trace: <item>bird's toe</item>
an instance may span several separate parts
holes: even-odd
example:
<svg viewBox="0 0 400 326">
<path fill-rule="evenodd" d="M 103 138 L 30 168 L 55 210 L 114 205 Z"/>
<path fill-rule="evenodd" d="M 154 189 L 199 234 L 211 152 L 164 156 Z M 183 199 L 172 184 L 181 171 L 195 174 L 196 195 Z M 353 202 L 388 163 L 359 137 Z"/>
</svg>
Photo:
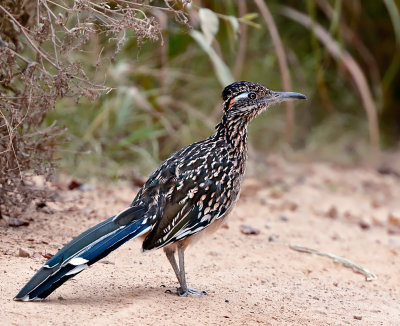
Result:
<svg viewBox="0 0 400 326">
<path fill-rule="evenodd" d="M 181 297 L 186 297 L 190 295 L 205 295 L 209 294 L 205 291 L 193 289 L 191 288 L 183 289 L 180 287 L 178 287 L 176 291 L 171 290 L 169 289 L 164 292 L 166 293 L 180 296 Z"/>
</svg>

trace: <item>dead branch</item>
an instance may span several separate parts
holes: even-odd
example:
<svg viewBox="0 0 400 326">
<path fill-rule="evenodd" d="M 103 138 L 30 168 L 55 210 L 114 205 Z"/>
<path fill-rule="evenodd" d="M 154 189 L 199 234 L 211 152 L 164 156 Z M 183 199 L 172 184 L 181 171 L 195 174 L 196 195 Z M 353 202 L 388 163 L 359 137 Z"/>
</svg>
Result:
<svg viewBox="0 0 400 326">
<path fill-rule="evenodd" d="M 306 253 L 312 254 L 316 254 L 322 256 L 327 257 L 336 261 L 343 264 L 345 267 L 353 269 L 356 272 L 364 275 L 366 280 L 366 281 L 370 281 L 375 280 L 377 279 L 376 275 L 371 272 L 367 269 L 345 258 L 329 253 L 322 252 L 317 250 L 301 246 L 294 244 L 296 245 L 289 245 L 289 248 L 296 251 Z"/>
</svg>

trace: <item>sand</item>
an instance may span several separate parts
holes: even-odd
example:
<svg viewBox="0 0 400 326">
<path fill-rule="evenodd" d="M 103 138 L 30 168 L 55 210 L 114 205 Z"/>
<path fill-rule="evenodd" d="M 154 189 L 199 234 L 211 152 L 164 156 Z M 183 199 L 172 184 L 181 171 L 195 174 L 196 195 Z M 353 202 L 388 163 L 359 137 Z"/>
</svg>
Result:
<svg viewBox="0 0 400 326">
<path fill-rule="evenodd" d="M 278 157 L 269 158 L 267 167 L 253 169 L 244 184 L 241 197 L 226 226 L 210 236 L 203 238 L 185 252 L 188 286 L 209 292 L 207 296 L 178 297 L 164 292 L 177 286 L 174 274 L 162 250 L 142 254 L 140 241 L 133 240 L 63 285 L 44 301 L 29 303 L 14 302 L 12 298 L 46 260 L 47 254 L 54 254 L 64 244 L 89 227 L 115 214 L 130 203 L 137 189 L 128 185 L 86 185 L 84 190 L 68 190 L 69 177 L 57 183 L 63 202 L 47 204 L 44 208 L 30 210 L 22 217 L 29 221 L 29 226 L 9 227 L 4 219 L 0 221 L 0 325 L 267 325 L 400 325 L 400 178 L 395 175 L 384 175 L 366 167 L 346 168 L 325 163 L 287 163 Z M 288 246 L 296 244 L 346 258 L 369 270 L 377 276 L 377 280 L 367 281 L 365 276 L 327 257 L 298 252 Z M 252 234 L 243 234 L 243 224 L 249 226 Z"/>
</svg>

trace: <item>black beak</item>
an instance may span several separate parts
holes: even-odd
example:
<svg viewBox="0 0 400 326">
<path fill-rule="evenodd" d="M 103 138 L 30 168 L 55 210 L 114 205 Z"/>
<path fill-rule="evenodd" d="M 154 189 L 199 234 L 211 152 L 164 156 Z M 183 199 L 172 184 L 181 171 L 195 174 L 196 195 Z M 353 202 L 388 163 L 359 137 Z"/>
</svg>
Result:
<svg viewBox="0 0 400 326">
<path fill-rule="evenodd" d="M 300 93 L 292 92 L 279 92 L 271 91 L 271 97 L 267 100 L 269 100 L 273 103 L 295 100 L 300 99 L 307 99 L 306 96 Z"/>
</svg>

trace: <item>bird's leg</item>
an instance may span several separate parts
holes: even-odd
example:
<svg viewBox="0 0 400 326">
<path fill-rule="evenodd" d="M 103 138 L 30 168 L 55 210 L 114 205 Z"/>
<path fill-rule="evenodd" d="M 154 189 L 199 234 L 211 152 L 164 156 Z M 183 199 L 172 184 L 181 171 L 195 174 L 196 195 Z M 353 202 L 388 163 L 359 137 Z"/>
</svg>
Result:
<svg viewBox="0 0 400 326">
<path fill-rule="evenodd" d="M 180 290 L 182 286 L 181 273 L 181 272 L 178 267 L 175 257 L 175 250 L 174 250 L 167 248 L 163 250 L 164 251 L 174 271 L 179 283 L 181 286 L 180 288 L 177 288 L 177 291 L 173 291 L 169 289 L 164 292 L 172 294 L 180 295 Z M 185 287 L 186 285 L 186 281 L 184 281 Z"/>
<path fill-rule="evenodd" d="M 184 296 L 188 295 L 186 294 L 188 290 L 186 282 L 186 279 L 184 265 L 184 249 L 183 249 L 181 244 L 178 244 L 178 251 L 179 265 L 179 269 L 180 275 L 178 278 L 178 280 L 180 284 L 180 288 L 177 289 L 180 296 Z"/>
<path fill-rule="evenodd" d="M 181 284 L 180 276 L 180 272 L 174 256 L 175 251 L 170 249 L 164 249 L 164 251 L 172 267 L 179 282 Z M 169 290 L 166 290 L 170 293 L 173 293 Z"/>
<path fill-rule="evenodd" d="M 178 249 L 179 267 L 180 277 L 178 277 L 178 280 L 180 284 L 180 286 L 177 290 L 179 296 L 196 295 L 206 295 L 207 293 L 206 291 L 202 291 L 194 289 L 188 288 L 186 282 L 185 272 L 184 265 L 184 249 L 182 245 L 183 244 L 178 244 Z"/>
<path fill-rule="evenodd" d="M 180 285 L 177 291 L 166 290 L 166 293 L 175 294 L 180 296 L 197 295 L 204 295 L 208 294 L 204 291 L 201 291 L 193 289 L 187 287 L 184 266 L 184 250 L 182 245 L 177 245 L 178 249 L 179 267 L 176 261 L 175 256 L 175 250 L 169 249 L 170 248 L 164 249 L 164 251 L 174 271 Z"/>
</svg>

